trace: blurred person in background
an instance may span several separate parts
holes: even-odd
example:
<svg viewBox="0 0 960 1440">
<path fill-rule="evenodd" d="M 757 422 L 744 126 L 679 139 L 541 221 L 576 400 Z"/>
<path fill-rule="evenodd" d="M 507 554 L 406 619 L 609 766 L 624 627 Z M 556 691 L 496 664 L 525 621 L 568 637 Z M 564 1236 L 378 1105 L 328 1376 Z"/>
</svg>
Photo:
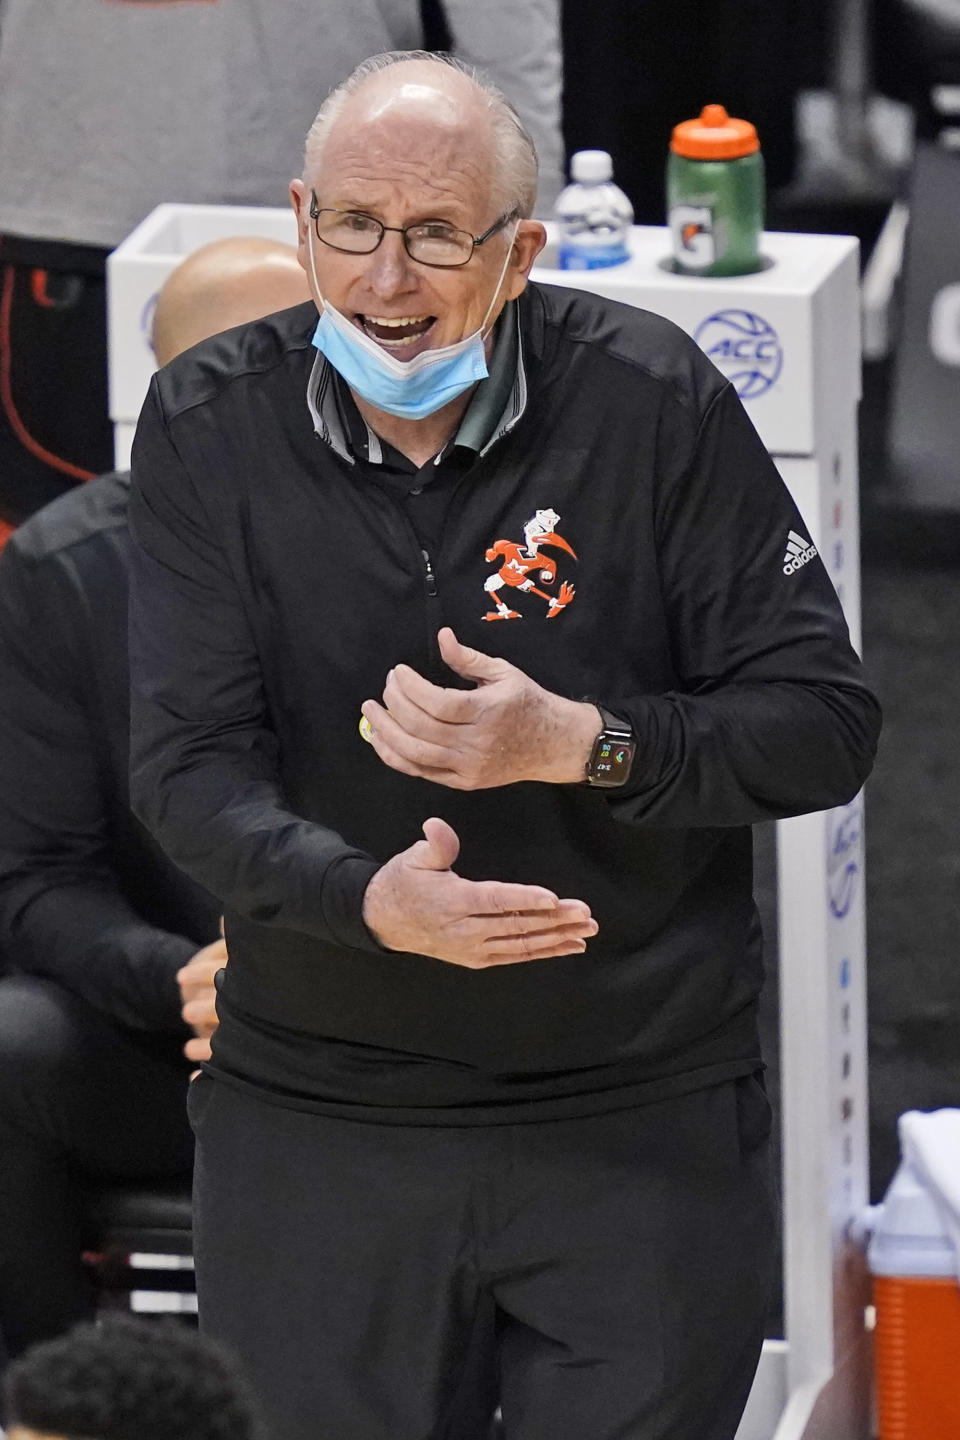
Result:
<svg viewBox="0 0 960 1440">
<path fill-rule="evenodd" d="M 33 511 L 78 482 L 112 467 L 113 439 L 108 417 L 104 270 L 106 257 L 159 202 L 270 206 L 286 205 L 285 177 L 300 170 L 303 139 L 322 96 L 366 56 L 381 49 L 416 48 L 425 42 L 420 0 L 283 0 L 0 0 L 0 540 Z M 518 108 L 538 146 L 542 180 L 539 204 L 547 214 L 561 181 L 559 0 L 432 0 L 431 20 L 441 17 L 455 54 L 488 70 Z"/>
<path fill-rule="evenodd" d="M 215 902 L 171 864 L 128 809 L 127 532 L 128 472 L 102 476 L 58 499 L 19 528 L 0 557 L 0 974 L 0 1099 L 0 1348 L 14 1354 L 91 1313 L 94 1295 L 80 1260 L 84 1184 L 180 1175 L 190 1170 L 193 1145 L 183 1108 L 188 1074 L 209 1052 L 209 1036 L 216 1024 L 213 978 L 227 959 Z M 185 259 L 167 280 L 156 306 L 153 335 L 159 365 L 209 335 L 303 300 L 308 291 L 294 248 L 261 239 L 236 238 L 213 243 Z"/>
<path fill-rule="evenodd" d="M 8 1440 L 260 1440 L 263 1434 L 234 1360 L 225 1350 L 178 1322 L 109 1315 L 96 1324 L 80 1323 L 64 1336 L 35 1346 L 8 1369 L 3 1386 Z"/>
</svg>

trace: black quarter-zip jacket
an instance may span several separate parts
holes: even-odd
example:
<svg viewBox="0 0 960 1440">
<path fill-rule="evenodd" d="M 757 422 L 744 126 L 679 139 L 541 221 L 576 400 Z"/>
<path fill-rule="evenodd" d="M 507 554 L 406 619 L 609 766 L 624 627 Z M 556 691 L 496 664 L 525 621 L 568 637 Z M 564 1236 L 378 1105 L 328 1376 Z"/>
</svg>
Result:
<svg viewBox="0 0 960 1440">
<path fill-rule="evenodd" d="M 809 533 L 732 388 L 681 331 L 660 317 L 578 291 L 531 285 L 520 300 L 521 352 L 529 392 L 522 417 L 468 467 L 449 497 L 440 536 L 428 559 L 401 503 L 315 435 L 305 400 L 315 313 L 308 304 L 204 342 L 154 377 L 133 450 L 131 612 L 132 804 L 176 863 L 223 902 L 230 960 L 223 977 L 215 1066 L 296 1103 L 404 1104 L 539 1099 L 709 1080 L 757 1064 L 754 1010 L 763 972 L 751 877 L 750 823 L 845 803 L 858 791 L 872 764 L 880 718 L 820 558 L 785 567 L 788 535 Z M 552 692 L 595 697 L 632 722 L 639 744 L 630 783 L 619 791 L 525 783 L 465 794 L 391 771 L 359 734 L 360 706 L 400 661 L 442 684 L 460 684 L 441 664 L 435 634 L 447 623 L 464 643 L 511 661 Z M 589 903 L 600 929 L 583 954 L 478 970 L 381 949 L 361 921 L 362 892 L 378 865 L 415 842 L 427 816 L 442 815 L 460 835 L 459 874 L 541 884 Z M 517 618 L 491 620 L 498 597 Z M 348 1066 L 352 1078 L 345 1092 L 330 1077 Z M 492 582 L 520 574 L 534 589 Z"/>
</svg>

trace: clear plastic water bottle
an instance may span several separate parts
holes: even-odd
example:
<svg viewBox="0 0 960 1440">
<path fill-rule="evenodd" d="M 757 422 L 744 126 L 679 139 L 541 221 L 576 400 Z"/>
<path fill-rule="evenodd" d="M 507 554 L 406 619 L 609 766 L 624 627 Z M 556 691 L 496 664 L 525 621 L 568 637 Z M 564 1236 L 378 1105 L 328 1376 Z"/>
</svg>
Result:
<svg viewBox="0 0 960 1440">
<path fill-rule="evenodd" d="M 627 242 L 633 211 L 629 199 L 612 180 L 612 160 L 608 152 L 600 150 L 582 150 L 573 154 L 570 164 L 571 182 L 556 200 L 555 215 L 560 224 L 559 269 L 590 270 L 619 264 L 628 260 L 630 255 Z"/>
</svg>

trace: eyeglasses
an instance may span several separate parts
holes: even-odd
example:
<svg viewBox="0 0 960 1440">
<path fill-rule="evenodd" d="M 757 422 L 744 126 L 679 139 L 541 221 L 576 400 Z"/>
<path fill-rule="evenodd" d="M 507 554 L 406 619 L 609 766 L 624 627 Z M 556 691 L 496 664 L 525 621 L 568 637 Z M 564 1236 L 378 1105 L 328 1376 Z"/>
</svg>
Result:
<svg viewBox="0 0 960 1440">
<path fill-rule="evenodd" d="M 453 268 L 467 264 L 475 250 L 512 220 L 517 212 L 513 210 L 502 216 L 479 237 L 440 221 L 430 221 L 403 227 L 389 227 L 366 213 L 317 207 L 317 195 L 313 191 L 309 214 L 314 222 L 317 238 L 326 245 L 344 253 L 367 254 L 377 250 L 386 231 L 402 234 L 405 249 L 410 258 L 422 264 L 439 268 Z"/>
</svg>

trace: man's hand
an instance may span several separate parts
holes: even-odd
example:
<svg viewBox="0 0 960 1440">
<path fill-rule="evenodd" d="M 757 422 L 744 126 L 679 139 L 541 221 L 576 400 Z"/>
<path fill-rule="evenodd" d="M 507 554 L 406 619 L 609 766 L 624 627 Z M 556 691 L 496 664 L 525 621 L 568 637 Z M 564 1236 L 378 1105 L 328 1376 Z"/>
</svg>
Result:
<svg viewBox="0 0 960 1440">
<path fill-rule="evenodd" d="M 388 675 L 381 704 L 368 699 L 361 708 L 372 729 L 371 742 L 382 760 L 396 770 L 461 790 L 492 788 L 527 779 L 560 784 L 582 781 L 591 749 L 602 723 L 595 705 L 573 701 L 547 691 L 511 663 L 459 644 L 451 628 L 442 628 L 437 636 L 443 660 L 455 673 L 475 683 L 473 691 L 437 687 L 406 665 L 397 665 Z"/>
<path fill-rule="evenodd" d="M 423 822 L 424 838 L 391 859 L 370 879 L 364 896 L 363 920 L 382 945 L 389 949 L 427 955 L 471 969 L 584 952 L 586 941 L 599 929 L 584 901 L 562 900 L 543 887 L 496 881 L 472 882 L 455 874 L 452 868 L 459 852 L 459 838 L 444 820 L 435 817 Z"/>
<path fill-rule="evenodd" d="M 210 1038 L 217 1027 L 215 974 L 227 964 L 227 950 L 225 940 L 221 938 L 197 952 L 177 974 L 182 1003 L 181 1014 L 184 1021 L 193 1028 L 196 1037 L 184 1043 L 184 1055 L 195 1063 L 207 1060 L 211 1057 Z"/>
</svg>

